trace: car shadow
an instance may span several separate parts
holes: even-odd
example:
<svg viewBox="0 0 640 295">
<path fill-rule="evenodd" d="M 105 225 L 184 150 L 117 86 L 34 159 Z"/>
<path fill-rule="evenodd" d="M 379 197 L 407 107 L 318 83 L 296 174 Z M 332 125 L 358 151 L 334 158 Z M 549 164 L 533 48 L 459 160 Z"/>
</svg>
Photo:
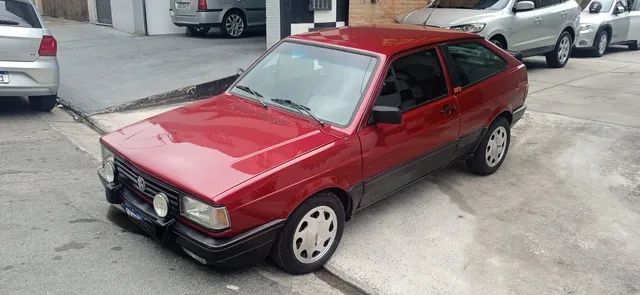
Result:
<svg viewBox="0 0 640 295">
<path fill-rule="evenodd" d="M 194 36 L 190 35 L 185 32 L 186 36 L 191 38 L 208 39 L 225 39 L 234 40 L 223 35 L 219 28 L 212 28 L 209 33 L 203 36 Z M 251 27 L 247 29 L 245 35 L 241 38 L 237 38 L 239 39 L 255 37 L 266 37 L 266 27 Z"/>
<path fill-rule="evenodd" d="M 28 100 L 24 97 L 0 97 L 0 117 L 4 117 L 19 116 L 23 117 L 26 116 L 35 116 L 39 114 L 39 112 L 33 111 L 30 108 Z"/>
</svg>

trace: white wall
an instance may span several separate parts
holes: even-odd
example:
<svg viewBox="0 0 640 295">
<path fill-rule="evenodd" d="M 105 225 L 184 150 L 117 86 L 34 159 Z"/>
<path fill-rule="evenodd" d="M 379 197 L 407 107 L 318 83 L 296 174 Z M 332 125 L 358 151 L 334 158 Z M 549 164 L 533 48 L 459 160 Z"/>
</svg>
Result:
<svg viewBox="0 0 640 295">
<path fill-rule="evenodd" d="M 146 0 L 147 22 L 147 30 L 149 35 L 170 34 L 177 34 L 185 32 L 185 28 L 178 27 L 173 24 L 169 15 L 170 1 L 168 0 Z"/>
<path fill-rule="evenodd" d="M 281 39 L 280 9 L 280 0 L 266 0 L 266 20 L 267 32 L 266 30 L 267 47 L 271 47 Z"/>
<path fill-rule="evenodd" d="M 133 0 L 111 0 L 112 19 L 113 23 L 113 28 L 122 31 L 133 34 L 136 32 L 135 27 L 135 20 Z"/>
<path fill-rule="evenodd" d="M 87 0 L 89 17 L 89 21 L 92 23 L 97 23 L 97 13 L 95 0 Z"/>
</svg>

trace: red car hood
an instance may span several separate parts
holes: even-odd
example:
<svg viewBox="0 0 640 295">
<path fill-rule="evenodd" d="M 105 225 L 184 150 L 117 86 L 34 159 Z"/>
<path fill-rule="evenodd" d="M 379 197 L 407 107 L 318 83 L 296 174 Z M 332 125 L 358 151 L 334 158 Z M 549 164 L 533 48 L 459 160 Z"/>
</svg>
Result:
<svg viewBox="0 0 640 295">
<path fill-rule="evenodd" d="M 220 96 L 173 110 L 134 124 L 102 137 L 103 143 L 141 170 L 186 192 L 210 199 L 223 192 L 255 176 L 294 158 L 336 140 L 336 137 L 319 130 L 317 126 L 307 120 L 271 107 L 267 110 L 243 99 L 224 94 Z"/>
</svg>

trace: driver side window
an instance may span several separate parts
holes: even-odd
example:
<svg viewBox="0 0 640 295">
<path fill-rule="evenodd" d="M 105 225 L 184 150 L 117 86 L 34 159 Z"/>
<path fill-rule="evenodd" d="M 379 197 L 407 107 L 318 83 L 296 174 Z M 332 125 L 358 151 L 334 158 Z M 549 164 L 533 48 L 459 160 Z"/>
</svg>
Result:
<svg viewBox="0 0 640 295">
<path fill-rule="evenodd" d="M 393 62 L 386 76 L 381 93 L 376 102 L 377 105 L 400 107 L 401 111 L 406 111 L 442 97 L 448 94 L 448 91 L 439 58 L 435 49 L 430 49 L 401 57 Z"/>
</svg>

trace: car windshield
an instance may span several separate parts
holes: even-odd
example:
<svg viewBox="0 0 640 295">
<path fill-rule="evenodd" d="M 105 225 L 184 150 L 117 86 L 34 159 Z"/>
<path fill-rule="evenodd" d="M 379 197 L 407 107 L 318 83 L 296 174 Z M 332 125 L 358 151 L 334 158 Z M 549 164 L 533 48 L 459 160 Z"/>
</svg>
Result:
<svg viewBox="0 0 640 295">
<path fill-rule="evenodd" d="M 581 10 L 588 11 L 589 9 L 590 4 L 597 1 L 601 3 L 603 8 L 599 11 L 604 12 L 608 12 L 611 8 L 613 4 L 613 0 L 579 0 L 579 3 Z"/>
<path fill-rule="evenodd" d="M 291 42 L 283 42 L 246 73 L 242 79 L 231 89 L 232 93 L 251 99 L 261 100 L 270 106 L 276 106 L 305 115 L 309 112 L 322 121 L 344 127 L 350 123 L 357 108 L 366 90 L 377 62 L 376 57 L 317 46 L 308 45 Z M 309 111 L 303 111 L 301 107 Z"/>
<path fill-rule="evenodd" d="M 499 10 L 504 9 L 510 0 L 473 0 L 469 1 L 465 0 L 442 0 L 440 1 L 436 0 L 436 3 L 435 7 L 440 8 L 454 8 L 463 9 L 486 10 Z"/>
<path fill-rule="evenodd" d="M 0 0 L 0 26 L 10 26 L 32 28 L 41 28 L 41 25 L 37 16 L 33 8 L 30 4 L 22 2 L 11 0 Z"/>
</svg>

